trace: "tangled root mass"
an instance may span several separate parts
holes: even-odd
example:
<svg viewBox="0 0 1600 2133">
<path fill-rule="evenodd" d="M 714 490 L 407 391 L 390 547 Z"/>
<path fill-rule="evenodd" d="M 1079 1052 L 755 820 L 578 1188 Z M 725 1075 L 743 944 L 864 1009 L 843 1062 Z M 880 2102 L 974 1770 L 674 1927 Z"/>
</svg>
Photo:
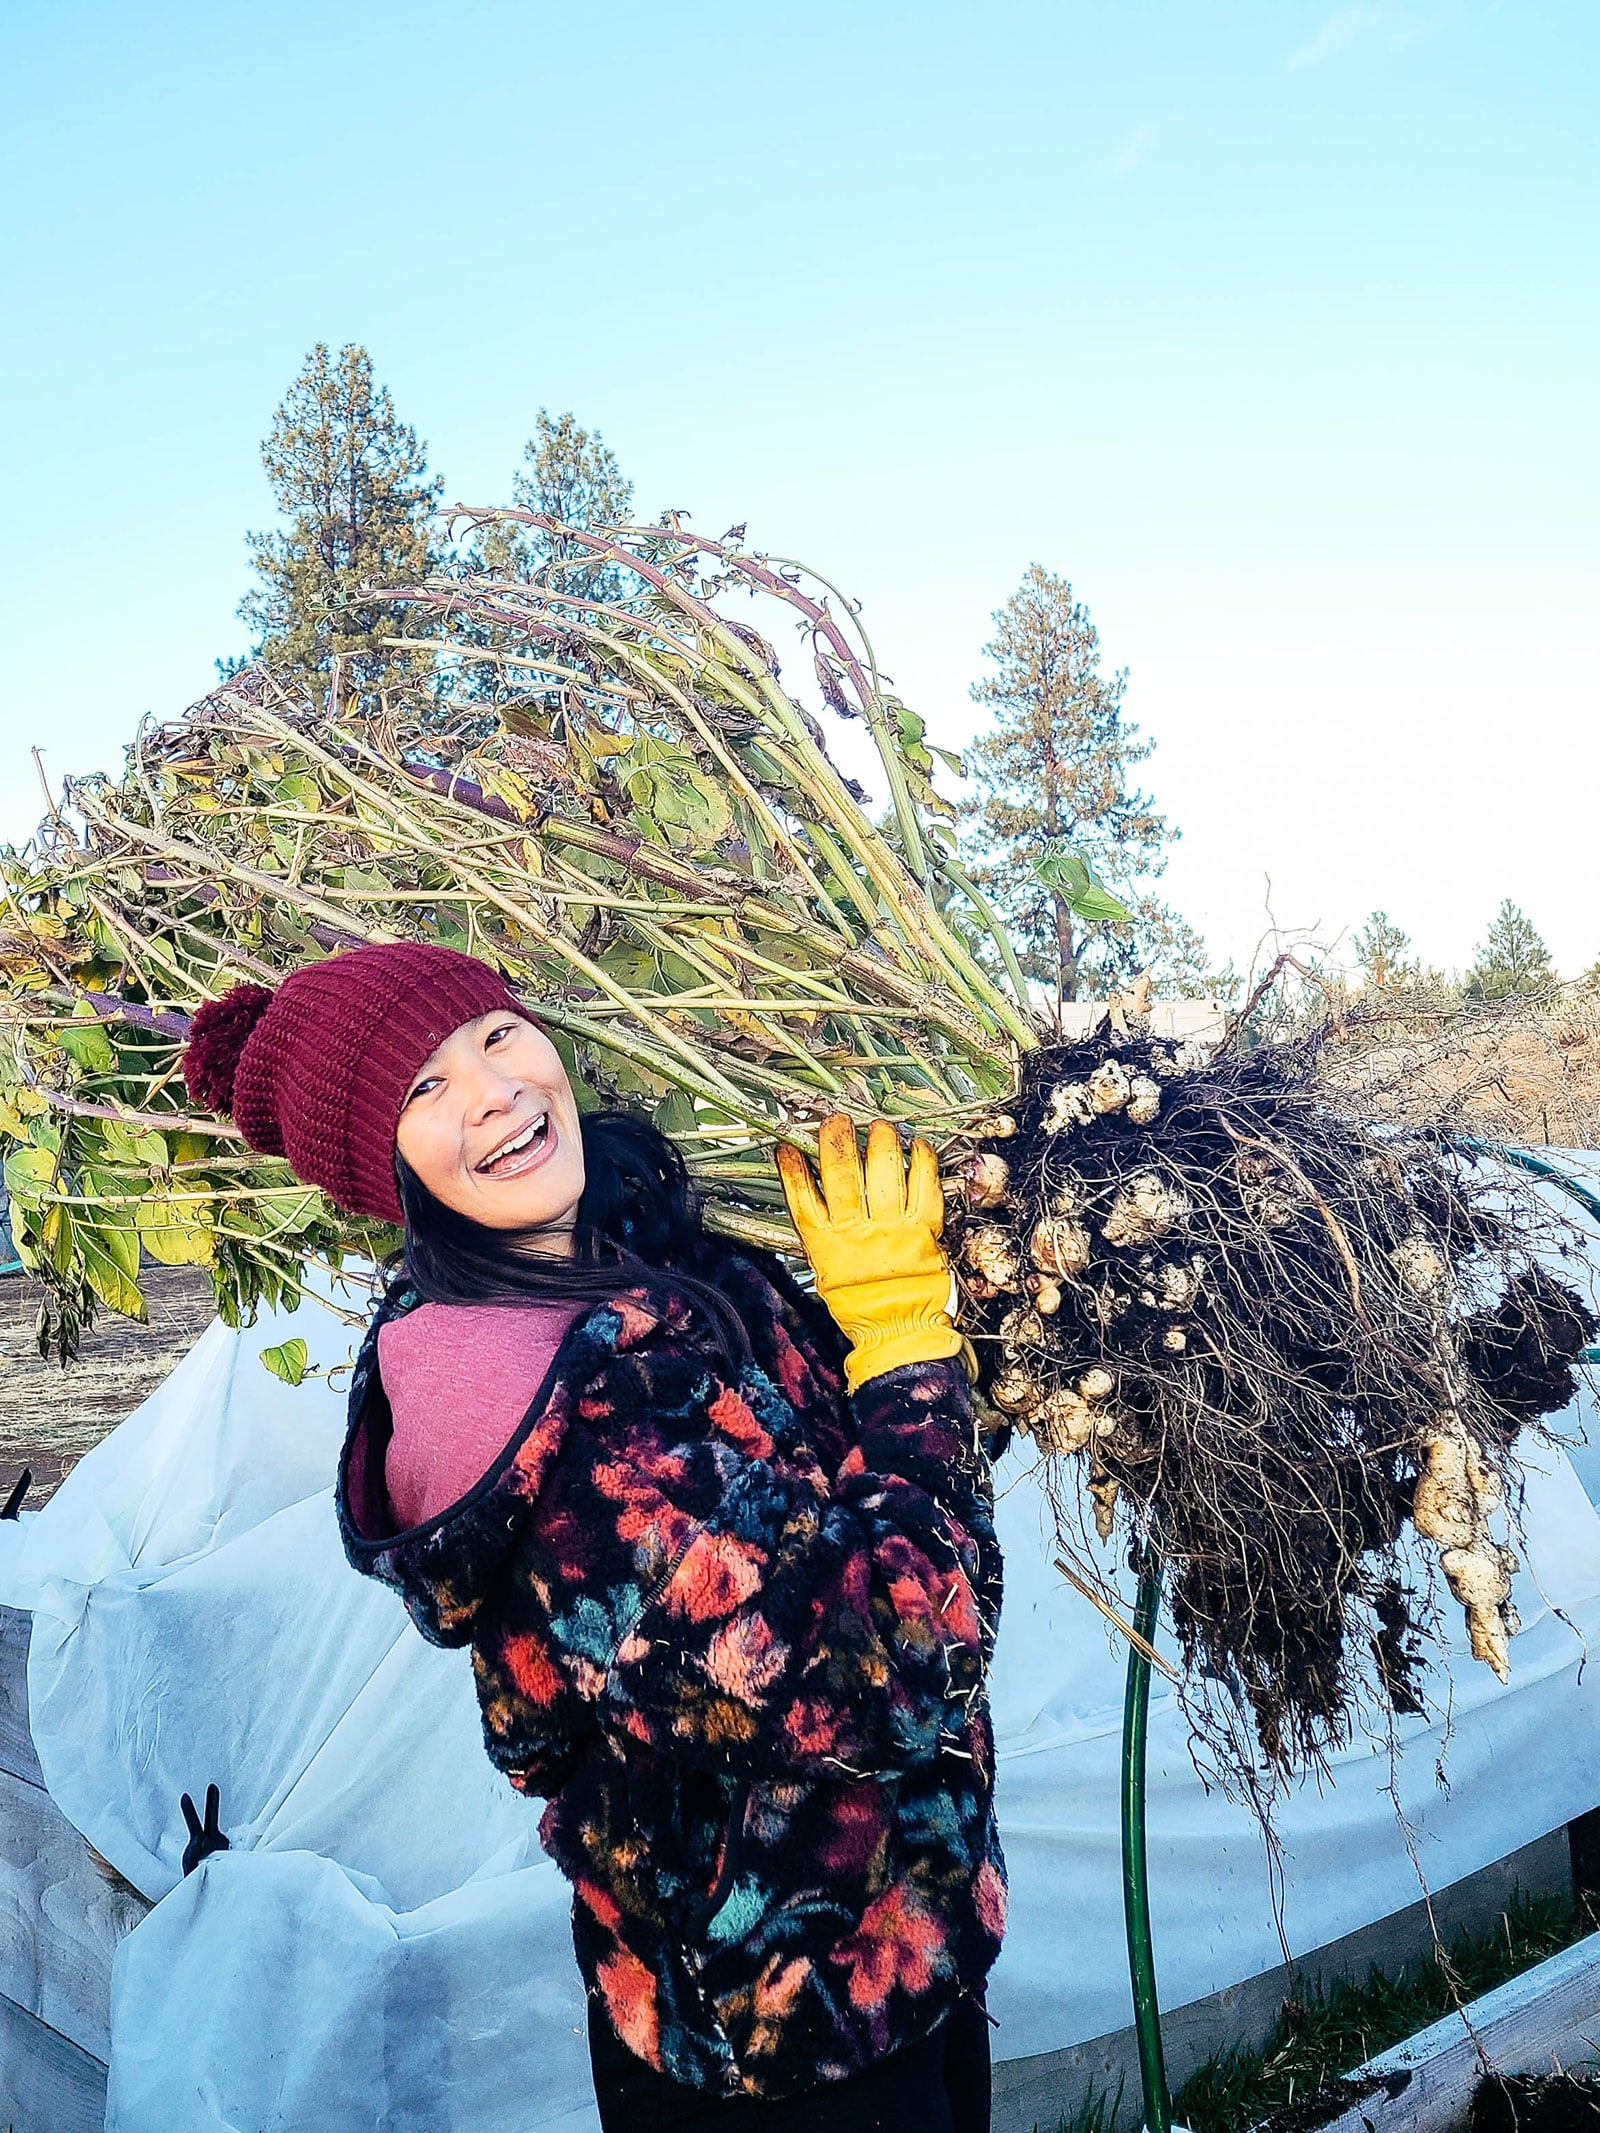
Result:
<svg viewBox="0 0 1600 2133">
<path fill-rule="evenodd" d="M 1189 1667 L 1191 1714 L 1227 1774 L 1252 1787 L 1261 1759 L 1280 1772 L 1313 1766 L 1348 1734 L 1357 1707 L 1374 1696 L 1393 1711 L 1412 1712 L 1435 1610 L 1407 1583 L 1399 1543 L 1408 1518 L 1435 1544 L 1480 1658 L 1505 1673 L 1514 1556 L 1490 1536 L 1489 1520 L 1515 1493 L 1518 1432 L 1573 1398 L 1575 1361 L 1597 1326 L 1579 1295 L 1536 1262 L 1534 1249 L 1569 1248 L 1542 1202 L 1468 1166 L 1435 1136 L 1382 1131 L 1340 1111 L 1317 1087 L 1315 1044 L 1196 1059 L 1103 1026 L 1091 1040 L 1031 1055 L 1012 1114 L 989 1121 L 962 1154 L 952 1245 L 987 1399 L 1047 1455 L 1083 1454 L 1098 1532 L 1156 1539 L 1166 1559 L 1171 1610 Z"/>
</svg>

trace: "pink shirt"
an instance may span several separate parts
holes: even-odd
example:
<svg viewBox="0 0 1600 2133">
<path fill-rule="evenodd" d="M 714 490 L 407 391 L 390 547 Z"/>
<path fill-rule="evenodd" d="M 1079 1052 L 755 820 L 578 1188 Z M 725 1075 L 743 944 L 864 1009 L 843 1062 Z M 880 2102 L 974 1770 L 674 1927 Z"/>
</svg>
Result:
<svg viewBox="0 0 1600 2133">
<path fill-rule="evenodd" d="M 386 1456 L 386 1483 L 400 1530 L 426 1522 L 460 1499 L 487 1472 L 524 1417 L 579 1307 L 561 1302 L 517 1305 L 445 1305 L 428 1303 L 381 1327 L 378 1340 L 379 1371 L 392 1414 L 393 1434 Z"/>
</svg>

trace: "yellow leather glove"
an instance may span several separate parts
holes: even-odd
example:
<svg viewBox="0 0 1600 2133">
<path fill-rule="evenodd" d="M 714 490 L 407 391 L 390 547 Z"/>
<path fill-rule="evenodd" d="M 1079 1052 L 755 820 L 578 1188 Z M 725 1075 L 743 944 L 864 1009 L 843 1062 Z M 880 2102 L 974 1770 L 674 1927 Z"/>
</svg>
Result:
<svg viewBox="0 0 1600 2133">
<path fill-rule="evenodd" d="M 904 1364 L 956 1356 L 968 1348 L 949 1316 L 950 1271 L 939 1240 L 943 1225 L 943 1197 L 933 1148 L 920 1138 L 912 1142 L 908 1170 L 894 1126 L 880 1119 L 869 1128 L 864 1176 L 854 1124 L 840 1113 L 825 1119 L 819 1132 L 820 1195 L 803 1154 L 789 1145 L 779 1145 L 777 1162 L 791 1218 L 816 1277 L 816 1289 L 851 1346 L 845 1366 L 849 1391 Z"/>
</svg>

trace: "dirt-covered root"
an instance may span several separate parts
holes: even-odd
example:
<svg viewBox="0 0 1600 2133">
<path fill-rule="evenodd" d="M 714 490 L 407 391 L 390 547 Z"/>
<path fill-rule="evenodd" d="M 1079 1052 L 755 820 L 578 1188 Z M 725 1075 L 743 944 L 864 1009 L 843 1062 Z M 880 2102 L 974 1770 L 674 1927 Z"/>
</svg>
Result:
<svg viewBox="0 0 1600 2133">
<path fill-rule="evenodd" d="M 1477 2085 L 1467 2122 L 1467 2133 L 1600 2133 L 1600 2072 L 1588 2067 L 1549 2074 L 1488 2074 Z"/>
<path fill-rule="evenodd" d="M 1029 1055 L 1014 1102 L 948 1151 L 952 1251 L 987 1401 L 1051 1461 L 1081 1458 L 1096 1533 L 1159 1541 L 1197 1718 L 1230 1768 L 1306 1766 L 1343 1737 L 1365 1698 L 1410 1710 L 1434 1608 L 1406 1583 L 1398 1545 L 1407 1522 L 1427 1541 L 1466 1620 L 1475 1655 L 1504 1676 L 1515 1631 L 1506 1508 L 1517 1499 L 1517 1433 L 1573 1397 L 1573 1365 L 1597 1324 L 1586 1301 L 1537 1262 L 1565 1241 L 1543 1203 L 1495 1170 L 1475 1172 L 1439 1136 L 1374 1129 L 1320 1092 L 1315 1049 L 1266 1049 L 1208 1059 L 1105 1025 L 1089 1041 Z"/>
</svg>

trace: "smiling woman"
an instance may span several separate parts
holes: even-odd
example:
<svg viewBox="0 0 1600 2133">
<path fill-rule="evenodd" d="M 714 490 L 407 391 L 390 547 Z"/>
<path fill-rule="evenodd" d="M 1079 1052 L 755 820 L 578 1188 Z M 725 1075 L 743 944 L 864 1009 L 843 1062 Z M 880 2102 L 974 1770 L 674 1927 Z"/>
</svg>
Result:
<svg viewBox="0 0 1600 2133">
<path fill-rule="evenodd" d="M 618 1111 L 581 1115 L 558 1052 L 495 971 L 442 946 L 363 947 L 300 968 L 276 990 L 240 986 L 196 1015 L 184 1065 L 192 1094 L 232 1112 L 246 1138 L 355 1211 L 404 1223 L 404 1247 L 355 1367 L 336 1501 L 348 1559 L 396 1589 L 431 1642 L 471 1646 L 488 1755 L 518 1791 L 547 1798 L 540 1837 L 575 1889 L 574 1942 L 589 1993 L 591 2053 L 603 2129 L 723 2124 L 752 2133 L 852 2132 L 915 2112 L 929 2133 L 977 2133 L 988 2124 L 988 2041 L 981 1995 L 1004 1928 L 1005 1882 L 992 1811 L 993 1743 L 984 1687 L 1001 1597 L 988 1458 L 973 1421 L 963 1343 L 952 1324 L 934 1152 L 875 1121 L 863 1165 L 853 1124 L 840 1114 L 821 1126 L 821 1192 L 797 1151 L 785 1150 L 782 1184 L 818 1282 L 803 1294 L 775 1259 L 707 1235 L 680 1156 L 649 1120 Z"/>
</svg>

